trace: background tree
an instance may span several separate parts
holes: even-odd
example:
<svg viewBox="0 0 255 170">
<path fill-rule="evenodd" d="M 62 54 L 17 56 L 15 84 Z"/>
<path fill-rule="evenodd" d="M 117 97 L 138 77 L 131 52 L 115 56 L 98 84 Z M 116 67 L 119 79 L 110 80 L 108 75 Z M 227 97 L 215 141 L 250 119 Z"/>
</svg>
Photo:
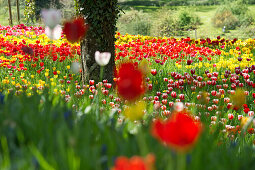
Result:
<svg viewBox="0 0 255 170">
<path fill-rule="evenodd" d="M 41 16 L 40 14 L 42 9 L 54 8 L 61 9 L 63 7 L 63 3 L 59 0 L 25 0 L 25 8 L 24 13 L 27 23 L 34 23 L 34 18 L 36 21 L 40 20 Z"/>
<path fill-rule="evenodd" d="M 110 52 L 112 56 L 108 65 L 104 69 L 104 76 L 103 78 L 109 81 L 113 81 L 113 74 L 115 67 L 114 57 L 115 55 L 115 34 L 117 29 L 116 24 L 120 11 L 118 4 L 118 0 L 75 0 L 78 14 L 83 15 L 86 19 L 87 24 L 89 24 L 89 29 L 86 36 L 84 40 L 81 41 L 81 51 L 82 73 L 82 81 L 84 82 L 89 79 L 99 80 L 100 71 L 100 67 L 96 64 L 94 56 L 96 51 L 105 52 Z"/>
<path fill-rule="evenodd" d="M 59 1 L 61 0 L 35 0 L 35 14 L 37 22 L 39 20 L 41 16 L 40 15 L 42 9 L 55 8 L 59 9 L 62 8 L 63 4 Z"/>
</svg>

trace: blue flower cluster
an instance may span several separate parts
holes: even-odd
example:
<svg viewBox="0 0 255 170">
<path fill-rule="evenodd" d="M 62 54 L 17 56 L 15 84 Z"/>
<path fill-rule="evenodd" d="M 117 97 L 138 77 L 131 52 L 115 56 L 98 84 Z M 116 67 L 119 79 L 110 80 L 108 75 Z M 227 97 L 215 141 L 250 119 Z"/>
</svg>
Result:
<svg viewBox="0 0 255 170">
<path fill-rule="evenodd" d="M 0 91 L 0 104 L 4 104 L 4 96 Z"/>
</svg>

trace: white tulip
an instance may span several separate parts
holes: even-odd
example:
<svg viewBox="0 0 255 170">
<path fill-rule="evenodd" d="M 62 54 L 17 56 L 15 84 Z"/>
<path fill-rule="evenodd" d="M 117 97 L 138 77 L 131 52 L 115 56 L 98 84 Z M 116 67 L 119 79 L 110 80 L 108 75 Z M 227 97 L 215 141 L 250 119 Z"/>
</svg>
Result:
<svg viewBox="0 0 255 170">
<path fill-rule="evenodd" d="M 71 65 L 71 71 L 75 74 L 79 73 L 79 72 L 81 68 L 81 66 L 79 62 L 73 62 Z"/>
<path fill-rule="evenodd" d="M 49 38 L 53 40 L 56 40 L 60 38 L 62 33 L 62 29 L 60 25 L 57 25 L 56 27 L 52 29 L 47 26 L 45 29 L 45 33 L 48 37 Z"/>
<path fill-rule="evenodd" d="M 54 29 L 61 21 L 61 12 L 59 10 L 53 9 L 47 9 L 49 10 L 44 9 L 41 13 L 43 21 L 47 27 L 51 28 L 49 29 Z"/>
<path fill-rule="evenodd" d="M 181 102 L 176 102 L 174 105 L 174 110 L 177 112 L 179 112 L 183 110 L 184 108 L 184 104 Z"/>
<path fill-rule="evenodd" d="M 97 51 L 95 53 L 95 60 L 98 65 L 103 66 L 107 65 L 109 62 L 111 57 L 111 53 L 107 52 L 99 53 L 101 52 Z"/>
</svg>

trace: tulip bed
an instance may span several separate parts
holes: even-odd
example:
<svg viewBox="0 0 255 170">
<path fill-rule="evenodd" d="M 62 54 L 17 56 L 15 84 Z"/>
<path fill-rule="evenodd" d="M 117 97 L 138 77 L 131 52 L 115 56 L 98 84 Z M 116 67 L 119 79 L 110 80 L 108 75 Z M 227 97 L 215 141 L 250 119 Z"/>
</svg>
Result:
<svg viewBox="0 0 255 170">
<path fill-rule="evenodd" d="M 13 27 L 0 26 L 0 160 L 0 169 L 107 169 L 111 168 L 115 170 L 126 169 L 217 169 L 255 169 L 254 158 L 254 147 L 255 143 L 254 132 L 255 121 L 253 120 L 254 114 L 255 82 L 253 82 L 255 75 L 255 67 L 254 54 L 255 40 L 229 40 L 219 37 L 215 39 L 202 39 L 154 37 L 126 35 L 116 34 L 116 54 L 115 59 L 119 76 L 114 79 L 113 85 L 109 79 L 98 82 L 91 80 L 86 84 L 81 84 L 79 71 L 80 48 L 79 44 L 70 44 L 62 34 L 62 39 L 53 41 L 47 38 L 42 27 L 28 27 L 24 25 L 18 25 Z M 127 89 L 121 83 L 120 76 L 130 76 L 137 83 Z"/>
</svg>

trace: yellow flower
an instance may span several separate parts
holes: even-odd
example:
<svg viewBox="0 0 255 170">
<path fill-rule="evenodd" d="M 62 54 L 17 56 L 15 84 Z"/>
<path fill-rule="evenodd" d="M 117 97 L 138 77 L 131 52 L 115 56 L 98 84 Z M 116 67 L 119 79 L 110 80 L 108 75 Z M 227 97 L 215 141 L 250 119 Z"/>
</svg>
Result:
<svg viewBox="0 0 255 170">
<path fill-rule="evenodd" d="M 56 83 L 55 82 L 51 82 L 51 86 L 55 87 L 56 85 Z"/>
<path fill-rule="evenodd" d="M 241 127 L 242 127 L 246 126 L 247 122 L 248 124 L 252 118 L 253 117 L 242 117 L 241 121 L 241 125 L 240 123 Z M 251 128 L 252 126 L 252 124 L 250 124 L 248 128 Z"/>
<path fill-rule="evenodd" d="M 67 69 L 69 70 L 70 69 L 70 65 L 66 66 Z"/>
<path fill-rule="evenodd" d="M 133 121 L 142 119 L 142 118 L 144 115 L 146 107 L 146 103 L 144 101 L 140 101 L 135 104 L 131 104 L 133 105 L 128 106 L 125 108 L 123 113 L 125 117 L 126 116 L 129 120 Z"/>
<path fill-rule="evenodd" d="M 234 107 L 241 108 L 243 105 L 244 104 L 246 103 L 246 97 L 243 90 L 242 89 L 238 89 L 234 92 L 236 93 L 230 96 L 230 97 L 232 101 Z"/>
<path fill-rule="evenodd" d="M 69 87 L 65 90 L 68 92 L 70 92 L 70 88 Z"/>
</svg>

